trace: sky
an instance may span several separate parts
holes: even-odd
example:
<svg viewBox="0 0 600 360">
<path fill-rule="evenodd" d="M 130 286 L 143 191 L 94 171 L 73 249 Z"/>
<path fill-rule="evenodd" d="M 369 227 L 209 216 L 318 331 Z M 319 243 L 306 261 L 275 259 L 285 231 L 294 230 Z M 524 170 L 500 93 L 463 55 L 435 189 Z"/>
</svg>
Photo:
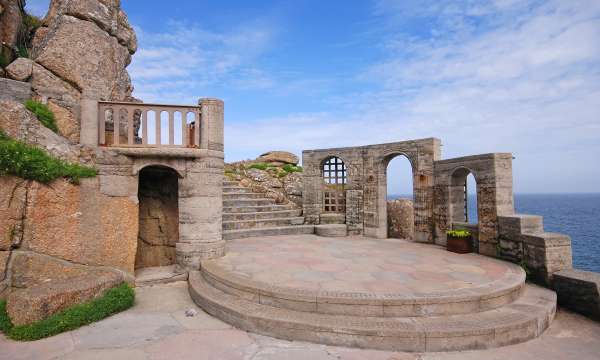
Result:
<svg viewBox="0 0 600 360">
<path fill-rule="evenodd" d="M 248 159 L 270 150 L 288 150 L 300 155 L 303 149 L 364 145 L 431 137 L 442 139 L 442 158 L 497 152 L 512 152 L 515 193 L 600 192 L 600 0 L 451 0 L 364 0 L 360 1 L 316 0 L 275 1 L 178 0 L 173 2 L 125 0 L 121 3 L 138 35 L 139 49 L 128 69 L 135 85 L 135 96 L 147 102 L 194 104 L 202 97 L 217 97 L 225 100 L 225 137 L 226 161 Z M 405 161 L 393 161 L 388 170 L 390 193 L 410 193 L 410 168 Z M 28 10 L 42 16 L 47 8 L 48 0 L 28 0 Z"/>
</svg>

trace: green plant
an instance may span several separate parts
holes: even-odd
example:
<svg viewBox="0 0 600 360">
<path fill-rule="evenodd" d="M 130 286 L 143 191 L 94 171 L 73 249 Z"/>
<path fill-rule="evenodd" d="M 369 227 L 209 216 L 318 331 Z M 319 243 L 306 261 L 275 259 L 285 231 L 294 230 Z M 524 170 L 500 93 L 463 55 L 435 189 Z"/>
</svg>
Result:
<svg viewBox="0 0 600 360">
<path fill-rule="evenodd" d="M 97 175 L 97 170 L 93 168 L 76 164 L 68 163 L 53 157 L 43 150 L 10 138 L 3 133 L 0 128 L 0 176 L 7 175 L 12 175 L 20 177 L 24 179 L 33 180 L 43 183 L 48 183 L 58 178 L 64 177 L 73 183 L 78 183 L 81 178 L 93 177 Z"/>
<path fill-rule="evenodd" d="M 34 113 L 42 124 L 56 133 L 58 130 L 54 114 L 46 105 L 34 100 L 29 100 L 25 101 L 24 106 L 30 111 Z"/>
<path fill-rule="evenodd" d="M 531 270 L 528 267 L 527 262 L 526 264 L 525 260 L 521 260 L 518 264 L 523 270 L 525 273 L 527 278 L 529 278 L 531 274 Z"/>
<path fill-rule="evenodd" d="M 255 163 L 248 166 L 247 169 L 253 169 L 266 170 L 274 167 L 273 165 L 266 163 Z"/>
<path fill-rule="evenodd" d="M 281 168 L 284 170 L 288 173 L 302 172 L 303 170 L 302 166 L 295 166 L 290 164 L 286 164 Z"/>
<path fill-rule="evenodd" d="M 18 57 L 25 58 L 29 58 L 29 52 L 26 46 L 24 45 L 20 45 L 18 46 L 17 47 L 17 53 Z"/>
<path fill-rule="evenodd" d="M 127 309 L 134 305 L 135 292 L 128 284 L 123 284 L 106 291 L 101 297 L 82 304 L 74 305 L 63 311 L 53 315 L 45 319 L 31 324 L 19 326 L 13 326 L 6 311 L 6 302 L 0 302 L 0 329 L 10 338 L 14 340 L 27 341 L 32 341 L 56 335 L 63 332 L 73 330 L 85 325 L 101 320 L 109 316 Z"/>
<path fill-rule="evenodd" d="M 471 233 L 467 230 L 449 230 L 451 231 L 447 231 L 447 236 L 451 236 L 457 238 L 465 238 L 471 236 Z"/>
</svg>

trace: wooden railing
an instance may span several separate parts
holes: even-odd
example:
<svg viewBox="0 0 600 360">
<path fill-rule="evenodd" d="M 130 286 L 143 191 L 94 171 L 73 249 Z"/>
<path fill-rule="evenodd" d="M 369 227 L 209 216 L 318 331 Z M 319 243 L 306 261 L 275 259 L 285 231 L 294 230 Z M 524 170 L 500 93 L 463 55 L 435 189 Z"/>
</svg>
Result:
<svg viewBox="0 0 600 360">
<path fill-rule="evenodd" d="M 98 125 L 99 133 L 98 142 L 100 146 L 131 147 L 184 147 L 201 148 L 200 132 L 202 119 L 200 106 L 169 105 L 122 102 L 98 102 Z"/>
</svg>

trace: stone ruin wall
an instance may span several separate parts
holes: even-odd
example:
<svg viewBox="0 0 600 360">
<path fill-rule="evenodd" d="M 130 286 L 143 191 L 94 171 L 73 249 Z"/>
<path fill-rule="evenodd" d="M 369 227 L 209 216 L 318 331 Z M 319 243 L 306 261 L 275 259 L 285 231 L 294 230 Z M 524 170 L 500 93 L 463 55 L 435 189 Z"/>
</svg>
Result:
<svg viewBox="0 0 600 360">
<path fill-rule="evenodd" d="M 408 215 L 402 214 L 389 218 L 387 197 L 387 165 L 394 156 L 406 156 L 413 166 L 414 220 L 414 240 L 446 246 L 446 231 L 463 227 L 474 230 L 475 248 L 480 254 L 500 258 L 520 264 L 526 268 L 533 280 L 548 285 L 554 273 L 572 267 L 570 238 L 566 235 L 545 233 L 540 217 L 515 214 L 513 200 L 512 154 L 504 153 L 486 154 L 441 160 L 440 143 L 438 139 L 419 140 L 358 147 L 303 151 L 304 178 L 303 209 L 307 222 L 315 224 L 328 222 L 330 215 L 323 212 L 323 193 L 326 187 L 322 175 L 322 167 L 325 160 L 333 156 L 342 159 L 347 166 L 346 203 L 345 221 L 351 234 L 361 234 L 381 238 L 388 237 L 389 226 L 398 233 L 401 228 L 395 225 Z M 464 210 L 464 183 L 469 172 L 473 174 L 477 183 L 478 213 L 479 223 L 474 225 L 463 223 L 461 218 Z"/>
</svg>

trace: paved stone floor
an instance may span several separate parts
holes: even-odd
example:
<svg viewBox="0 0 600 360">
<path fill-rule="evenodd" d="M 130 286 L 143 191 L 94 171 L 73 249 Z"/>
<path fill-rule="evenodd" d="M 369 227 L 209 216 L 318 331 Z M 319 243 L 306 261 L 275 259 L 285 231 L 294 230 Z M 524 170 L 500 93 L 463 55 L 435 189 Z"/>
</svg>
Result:
<svg viewBox="0 0 600 360">
<path fill-rule="evenodd" d="M 478 288 L 500 282 L 520 283 L 521 270 L 515 265 L 474 254 L 454 254 L 440 247 L 420 244 L 398 239 L 381 240 L 362 237 L 328 238 L 311 235 L 296 235 L 245 239 L 228 242 L 227 256 L 214 261 L 222 268 L 241 277 L 276 286 L 317 291 L 321 290 L 378 294 L 401 294 L 408 297 L 415 294 L 440 293 L 451 293 L 466 289 Z"/>
<path fill-rule="evenodd" d="M 20 343 L 7 340 L 0 335 L 0 360 L 95 359 L 119 360 L 158 359 L 179 360 L 194 359 L 198 360 L 229 359 L 262 360 L 270 359 L 285 360 L 303 359 L 318 360 L 463 360 L 509 360 L 557 359 L 597 360 L 600 355 L 600 324 L 566 311 L 559 311 L 550 329 L 539 338 L 526 343 L 491 350 L 448 353 L 411 354 L 352 349 L 279 340 L 240 331 L 208 315 L 194 305 L 187 292 L 187 282 L 167 284 L 138 288 L 135 308 L 81 329 L 36 342 Z M 199 313 L 193 317 L 185 317 L 187 309 L 196 309 Z"/>
</svg>

